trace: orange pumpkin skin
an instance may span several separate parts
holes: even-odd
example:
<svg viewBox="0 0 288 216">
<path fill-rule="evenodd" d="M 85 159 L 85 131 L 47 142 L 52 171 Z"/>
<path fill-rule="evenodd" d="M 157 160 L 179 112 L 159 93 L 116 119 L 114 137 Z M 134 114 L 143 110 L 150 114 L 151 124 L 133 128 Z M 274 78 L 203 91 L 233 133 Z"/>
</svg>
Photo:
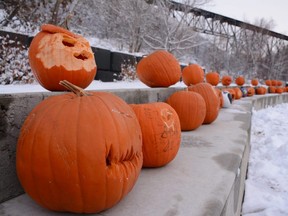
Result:
<svg viewBox="0 0 288 216">
<path fill-rule="evenodd" d="M 67 80 L 76 85 L 82 88 L 86 88 L 95 78 L 97 68 L 93 53 L 88 41 L 84 38 L 59 27 L 48 24 L 41 26 L 41 30 L 33 39 L 30 45 L 28 54 L 30 67 L 36 79 L 40 84 L 44 88 L 51 91 L 63 91 L 67 89 L 59 84 L 60 80 Z"/>
<path fill-rule="evenodd" d="M 251 85 L 256 86 L 259 84 L 258 79 L 252 79 L 251 81 Z"/>
<path fill-rule="evenodd" d="M 81 213 L 95 213 L 109 208 L 117 203 L 131 191 L 141 171 L 143 159 L 142 150 L 142 138 L 140 125 L 131 107 L 118 97 L 110 93 L 98 92 L 88 96 L 79 97 L 74 94 L 66 94 L 50 97 L 39 104 L 29 114 L 22 127 L 17 146 L 16 163 L 18 177 L 25 191 L 40 205 L 54 211 Z"/>
<path fill-rule="evenodd" d="M 224 104 L 224 100 L 223 95 L 221 90 L 217 88 L 214 88 L 214 89 L 219 97 L 219 108 L 222 108 Z"/>
<path fill-rule="evenodd" d="M 217 86 L 220 80 L 220 76 L 219 73 L 215 72 L 210 72 L 206 74 L 206 82 L 214 86 Z"/>
<path fill-rule="evenodd" d="M 193 86 L 188 87 L 188 90 L 191 91 L 198 93 L 202 96 L 205 102 L 206 106 L 206 115 L 203 124 L 209 124 L 216 120 L 217 117 L 219 112 L 219 97 L 211 84 L 207 83 L 200 83 Z"/>
<path fill-rule="evenodd" d="M 194 92 L 186 91 L 179 91 L 174 93 L 168 98 L 166 102 L 175 109 L 179 117 L 182 132 L 183 131 L 187 131 L 194 130 L 201 126 L 202 125 L 205 118 L 206 112 L 206 106 L 205 102 L 203 98 L 200 94 Z"/>
<path fill-rule="evenodd" d="M 137 75 L 140 80 L 145 84 L 150 87 L 168 87 L 180 81 L 181 75 L 181 70 L 180 65 L 177 59 L 170 53 L 164 50 L 159 50 L 154 52 L 146 57 L 142 58 L 137 65 L 136 70 Z"/>
<path fill-rule="evenodd" d="M 239 86 L 243 86 L 245 83 L 245 78 L 242 76 L 240 76 L 236 78 L 235 83 Z"/>
<path fill-rule="evenodd" d="M 227 91 L 231 94 L 232 98 L 232 100 L 235 100 L 236 98 L 236 93 L 234 89 L 235 88 L 225 88 L 221 90 L 226 91 Z"/>
<path fill-rule="evenodd" d="M 271 80 L 271 85 L 273 86 L 277 86 L 278 82 L 277 80 Z"/>
<path fill-rule="evenodd" d="M 278 87 L 282 86 L 282 81 L 281 80 L 277 80 L 277 85 Z"/>
<path fill-rule="evenodd" d="M 279 87 L 276 88 L 276 93 L 281 94 L 283 93 L 283 88 Z"/>
<path fill-rule="evenodd" d="M 130 105 L 133 109 L 137 117 L 141 127 L 143 142 L 142 148 L 143 152 L 143 167 L 159 167 L 163 166 L 167 164 L 173 160 L 177 154 L 180 147 L 181 139 L 181 130 L 180 121 L 177 113 L 171 106 L 166 103 L 162 102 L 154 102 L 156 103 L 142 104 L 132 104 Z"/>
<path fill-rule="evenodd" d="M 234 88 L 235 95 L 235 99 L 237 100 L 242 98 L 242 94 L 243 95 L 241 90 L 239 89 L 241 88 Z"/>
<path fill-rule="evenodd" d="M 225 86 L 229 86 L 232 82 L 232 77 L 227 75 L 225 76 L 223 76 L 221 80 L 222 84 Z"/>
<path fill-rule="evenodd" d="M 182 79 L 186 86 L 188 86 L 203 82 L 204 80 L 204 70 L 197 64 L 191 64 L 185 67 L 184 68 L 182 72 Z"/>
<path fill-rule="evenodd" d="M 276 93 L 276 87 L 275 86 L 271 86 L 268 88 L 268 92 L 271 93 Z"/>
</svg>

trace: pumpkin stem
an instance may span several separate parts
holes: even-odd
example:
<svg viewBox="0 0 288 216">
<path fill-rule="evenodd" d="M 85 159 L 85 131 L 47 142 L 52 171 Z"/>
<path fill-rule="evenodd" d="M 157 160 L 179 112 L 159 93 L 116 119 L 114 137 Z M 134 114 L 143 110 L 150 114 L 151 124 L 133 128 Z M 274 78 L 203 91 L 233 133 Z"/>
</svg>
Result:
<svg viewBox="0 0 288 216">
<path fill-rule="evenodd" d="M 82 97 L 83 96 L 90 96 L 93 94 L 90 94 L 83 89 L 73 84 L 66 80 L 62 80 L 64 81 L 60 81 L 59 84 L 63 86 L 69 90 L 71 91 L 78 96 Z"/>
</svg>

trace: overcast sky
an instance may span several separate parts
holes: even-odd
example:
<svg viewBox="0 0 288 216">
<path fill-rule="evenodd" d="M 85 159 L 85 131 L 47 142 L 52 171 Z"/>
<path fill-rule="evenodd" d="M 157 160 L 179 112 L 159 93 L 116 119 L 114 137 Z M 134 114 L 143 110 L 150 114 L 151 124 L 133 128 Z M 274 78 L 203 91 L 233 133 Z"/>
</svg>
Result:
<svg viewBox="0 0 288 216">
<path fill-rule="evenodd" d="M 288 35 L 288 0 L 212 0 L 209 4 L 201 8 L 209 11 L 223 15 L 229 17 L 242 21 L 248 21 L 253 24 L 256 19 L 265 18 L 266 21 L 273 19 L 275 26 L 273 31 L 283 34 Z"/>
</svg>

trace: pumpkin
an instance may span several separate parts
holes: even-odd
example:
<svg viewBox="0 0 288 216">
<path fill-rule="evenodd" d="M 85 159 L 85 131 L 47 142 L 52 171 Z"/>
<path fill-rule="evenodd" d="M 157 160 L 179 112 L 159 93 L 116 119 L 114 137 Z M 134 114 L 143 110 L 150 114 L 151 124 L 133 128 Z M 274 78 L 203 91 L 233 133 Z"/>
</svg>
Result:
<svg viewBox="0 0 288 216">
<path fill-rule="evenodd" d="M 219 107 L 222 108 L 224 103 L 224 101 L 223 94 L 221 90 L 217 88 L 214 88 L 216 92 L 219 97 Z"/>
<path fill-rule="evenodd" d="M 243 86 L 245 83 L 245 78 L 242 76 L 240 76 L 236 78 L 235 83 L 239 86 Z"/>
<path fill-rule="evenodd" d="M 267 86 L 271 86 L 272 84 L 271 80 L 265 80 L 265 83 Z"/>
<path fill-rule="evenodd" d="M 183 131 L 187 131 L 194 130 L 201 126 L 202 125 L 205 118 L 206 112 L 206 106 L 205 102 L 203 98 L 200 94 L 194 92 L 188 91 L 178 91 L 169 96 L 166 102 L 175 109 L 179 117 L 182 132 Z"/>
<path fill-rule="evenodd" d="M 203 82 L 204 80 L 204 70 L 197 64 L 191 64 L 185 67 L 184 68 L 182 72 L 182 79 L 186 86 L 188 86 Z"/>
<path fill-rule="evenodd" d="M 252 79 L 251 82 L 252 87 L 253 86 L 257 86 L 259 84 L 258 79 Z"/>
<path fill-rule="evenodd" d="M 214 86 L 218 85 L 219 81 L 220 81 L 220 77 L 219 73 L 215 72 L 210 72 L 206 74 L 206 82 Z"/>
<path fill-rule="evenodd" d="M 273 86 L 277 86 L 278 82 L 277 80 L 271 80 L 271 85 Z"/>
<path fill-rule="evenodd" d="M 172 161 L 176 156 L 180 146 L 181 138 L 181 130 L 180 121 L 178 115 L 174 109 L 168 104 L 163 102 L 153 102 L 155 103 L 143 104 L 132 104 L 130 105 L 133 109 L 137 117 L 140 124 L 142 133 L 143 141 L 142 149 L 143 153 L 143 167 L 160 167 L 165 165 Z"/>
<path fill-rule="evenodd" d="M 282 81 L 281 80 L 277 80 L 277 85 L 278 87 L 282 86 Z"/>
<path fill-rule="evenodd" d="M 270 93 L 276 93 L 276 87 L 274 86 L 269 86 L 268 91 Z"/>
<path fill-rule="evenodd" d="M 137 65 L 136 70 L 137 75 L 140 80 L 145 84 L 150 87 L 168 87 L 180 81 L 181 75 L 181 70 L 180 65 L 177 59 L 170 53 L 164 50 L 158 50 L 145 57 L 141 59 Z"/>
<path fill-rule="evenodd" d="M 250 97 L 254 95 L 255 95 L 255 88 L 253 87 L 248 87 L 247 90 L 247 96 Z"/>
<path fill-rule="evenodd" d="M 264 87 L 260 87 L 256 88 L 256 94 L 258 95 L 262 95 L 266 94 L 266 88 Z"/>
<path fill-rule="evenodd" d="M 233 89 L 235 93 L 235 99 L 237 100 L 242 98 L 242 90 L 241 92 L 240 88 L 237 88 L 237 87 Z"/>
<path fill-rule="evenodd" d="M 44 88 L 51 91 L 62 91 L 67 89 L 59 84 L 60 80 L 67 80 L 76 85 L 82 88 L 86 88 L 94 79 L 97 68 L 94 55 L 88 41 L 86 39 L 79 35 L 74 34 L 63 28 L 49 24 L 45 24 L 41 26 L 41 30 L 33 39 L 30 45 L 28 56 L 31 69 L 36 79 L 40 84 Z"/>
<path fill-rule="evenodd" d="M 191 86 L 188 87 L 188 90 L 191 91 L 198 93 L 203 97 L 206 104 L 206 115 L 203 124 L 209 124 L 216 120 L 217 117 L 219 112 L 219 97 L 216 92 L 214 88 L 211 84 L 207 83 L 198 83 L 198 84 Z"/>
<path fill-rule="evenodd" d="M 132 108 L 120 98 L 111 93 L 103 92 L 95 92 L 87 94 L 68 82 L 60 82 L 76 93 L 68 93 L 50 97 L 38 104 L 29 114 L 22 127 L 17 146 L 16 159 L 17 172 L 20 182 L 27 194 L 31 196 L 38 204 L 51 210 L 64 212 L 85 213 L 95 213 L 109 208 L 116 204 L 131 191 L 141 171 L 143 159 L 142 150 L 142 137 L 140 125 Z"/>
<path fill-rule="evenodd" d="M 281 94 L 283 93 L 283 88 L 279 87 L 276 88 L 276 93 Z"/>
<path fill-rule="evenodd" d="M 222 77 L 221 81 L 222 85 L 227 86 L 229 86 L 232 82 L 232 77 L 230 76 L 226 75 Z"/>
<path fill-rule="evenodd" d="M 225 88 L 221 90 L 224 91 L 225 91 L 230 93 L 232 98 L 232 100 L 233 102 L 236 98 L 236 93 L 234 89 L 235 88 Z"/>
</svg>

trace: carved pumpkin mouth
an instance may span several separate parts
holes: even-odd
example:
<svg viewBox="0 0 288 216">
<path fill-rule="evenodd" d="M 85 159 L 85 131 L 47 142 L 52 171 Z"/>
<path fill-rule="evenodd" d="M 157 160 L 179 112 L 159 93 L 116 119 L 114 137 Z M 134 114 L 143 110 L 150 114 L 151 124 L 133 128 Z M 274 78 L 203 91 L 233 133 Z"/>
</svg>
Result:
<svg viewBox="0 0 288 216">
<path fill-rule="evenodd" d="M 84 61 L 88 59 L 89 59 L 89 55 L 90 55 L 88 52 L 82 51 L 80 54 L 76 53 L 74 55 L 75 58 L 80 59 Z"/>
</svg>

